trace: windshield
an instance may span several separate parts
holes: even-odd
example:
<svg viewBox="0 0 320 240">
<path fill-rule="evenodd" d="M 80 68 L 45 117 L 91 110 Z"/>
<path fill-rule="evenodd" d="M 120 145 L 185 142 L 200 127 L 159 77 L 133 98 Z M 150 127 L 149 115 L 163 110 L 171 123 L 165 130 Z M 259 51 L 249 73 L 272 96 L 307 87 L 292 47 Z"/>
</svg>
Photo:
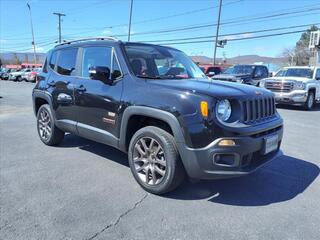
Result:
<svg viewBox="0 0 320 240">
<path fill-rule="evenodd" d="M 282 76 L 291 77 L 301 77 L 312 78 L 313 74 L 313 73 L 312 69 L 308 68 L 288 68 L 286 69 L 282 69 L 274 76 L 279 77 L 284 77 Z"/>
<path fill-rule="evenodd" d="M 138 77 L 154 79 L 181 79 L 202 78 L 207 78 L 205 75 L 193 61 L 182 52 L 177 50 L 165 47 L 153 45 L 132 44 L 128 43 L 125 46 L 125 51 L 130 63 L 133 73 Z"/>
<path fill-rule="evenodd" d="M 235 65 L 237 66 L 233 66 L 226 69 L 223 73 L 226 74 L 252 74 L 254 69 L 254 66 L 246 65 Z"/>
</svg>

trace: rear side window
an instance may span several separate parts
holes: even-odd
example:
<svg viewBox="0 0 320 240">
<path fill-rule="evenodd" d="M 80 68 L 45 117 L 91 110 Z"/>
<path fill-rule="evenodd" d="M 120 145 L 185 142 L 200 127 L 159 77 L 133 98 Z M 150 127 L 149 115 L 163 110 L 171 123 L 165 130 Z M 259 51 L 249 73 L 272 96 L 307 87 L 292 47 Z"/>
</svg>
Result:
<svg viewBox="0 0 320 240">
<path fill-rule="evenodd" d="M 82 77 L 89 78 L 89 69 L 93 67 L 104 67 L 109 68 L 110 71 L 111 69 L 111 63 L 112 49 L 109 47 L 86 47 L 88 48 L 84 48 L 83 56 L 82 73 Z"/>
<path fill-rule="evenodd" d="M 77 50 L 79 49 L 73 48 L 69 49 L 67 49 L 61 50 L 59 56 L 57 66 L 57 72 L 62 75 L 73 75 L 76 66 Z"/>
<path fill-rule="evenodd" d="M 53 52 L 50 58 L 49 66 L 53 69 L 55 68 L 55 65 L 57 57 L 57 51 L 56 51 L 54 52 Z"/>
</svg>

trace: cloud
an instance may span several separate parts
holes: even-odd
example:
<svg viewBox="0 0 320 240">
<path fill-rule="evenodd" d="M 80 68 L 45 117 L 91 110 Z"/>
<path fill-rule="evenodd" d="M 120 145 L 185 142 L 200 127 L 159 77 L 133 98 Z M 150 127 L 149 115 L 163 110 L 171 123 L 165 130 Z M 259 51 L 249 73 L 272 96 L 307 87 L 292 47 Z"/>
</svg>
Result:
<svg viewBox="0 0 320 240">
<path fill-rule="evenodd" d="M 242 38 L 246 38 L 251 37 L 254 35 L 250 33 L 246 33 L 244 34 L 236 35 L 232 35 L 223 37 L 223 39 L 232 40 Z"/>
<path fill-rule="evenodd" d="M 0 43 L 6 43 L 8 41 L 5 39 L 0 39 Z"/>
</svg>

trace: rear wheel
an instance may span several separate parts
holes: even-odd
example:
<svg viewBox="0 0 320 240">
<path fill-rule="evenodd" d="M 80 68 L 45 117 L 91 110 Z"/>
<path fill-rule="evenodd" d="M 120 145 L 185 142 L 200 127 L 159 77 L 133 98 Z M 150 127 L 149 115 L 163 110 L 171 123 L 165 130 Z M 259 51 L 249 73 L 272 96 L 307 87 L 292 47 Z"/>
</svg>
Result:
<svg viewBox="0 0 320 240">
<path fill-rule="evenodd" d="M 306 110 L 310 110 L 312 109 L 314 105 L 315 97 L 314 93 L 311 91 L 308 93 L 307 99 L 304 106 Z"/>
<path fill-rule="evenodd" d="M 49 146 L 58 145 L 63 140 L 64 136 L 65 133 L 55 126 L 52 113 L 49 105 L 47 104 L 43 104 L 39 109 L 37 115 L 37 128 L 39 136 L 42 142 Z"/>
<path fill-rule="evenodd" d="M 15 79 L 19 82 L 23 81 L 22 80 L 22 77 L 20 76 L 19 76 Z"/>
<path fill-rule="evenodd" d="M 172 135 L 165 131 L 156 127 L 150 126 L 141 129 L 136 132 L 132 138 L 129 147 L 129 164 L 134 177 L 141 187 L 147 191 L 154 194 L 162 194 L 171 191 L 180 185 L 186 175 L 178 153 L 175 141 Z"/>
</svg>

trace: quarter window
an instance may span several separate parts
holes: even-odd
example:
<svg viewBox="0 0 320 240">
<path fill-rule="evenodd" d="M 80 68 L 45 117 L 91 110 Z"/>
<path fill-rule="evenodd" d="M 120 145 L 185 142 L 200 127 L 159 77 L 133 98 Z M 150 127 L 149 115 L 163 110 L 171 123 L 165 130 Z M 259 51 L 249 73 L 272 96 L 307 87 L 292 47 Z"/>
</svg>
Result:
<svg viewBox="0 0 320 240">
<path fill-rule="evenodd" d="M 60 51 L 59 57 L 57 65 L 57 71 L 59 74 L 66 75 L 73 75 L 73 74 L 75 70 L 77 54 L 77 50 L 76 48 L 73 48 L 69 49 L 65 49 Z"/>
</svg>

